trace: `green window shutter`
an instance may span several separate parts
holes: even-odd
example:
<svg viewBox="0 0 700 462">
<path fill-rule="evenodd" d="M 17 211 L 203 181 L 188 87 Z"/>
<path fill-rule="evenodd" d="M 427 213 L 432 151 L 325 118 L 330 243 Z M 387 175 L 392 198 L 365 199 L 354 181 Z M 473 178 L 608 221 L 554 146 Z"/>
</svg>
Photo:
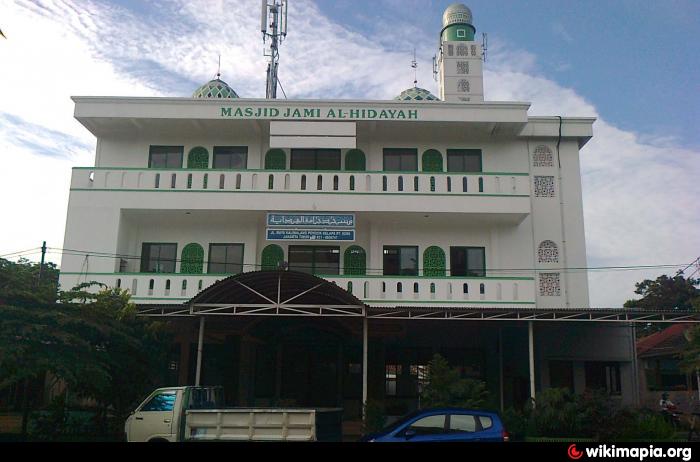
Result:
<svg viewBox="0 0 700 462">
<path fill-rule="evenodd" d="M 345 170 L 350 171 L 366 171 L 366 160 L 365 155 L 363 151 L 359 149 L 351 149 L 346 153 L 345 160 Z"/>
<path fill-rule="evenodd" d="M 264 168 L 268 170 L 286 170 L 286 156 L 285 152 L 281 149 L 271 149 L 267 151 L 265 158 L 265 163 Z"/>
<path fill-rule="evenodd" d="M 446 272 L 446 259 L 445 252 L 439 247 L 435 246 L 431 246 L 424 250 L 423 261 L 423 272 L 424 276 L 433 277 L 438 277 L 445 276 Z"/>
<path fill-rule="evenodd" d="M 431 149 L 424 152 L 422 156 L 422 171 L 429 172 L 443 172 L 443 159 L 442 155 L 438 150 Z"/>
<path fill-rule="evenodd" d="M 206 148 L 200 146 L 193 148 L 189 151 L 187 161 L 187 168 L 192 169 L 207 169 L 209 166 L 209 154 Z"/>
<path fill-rule="evenodd" d="M 266 271 L 269 270 L 275 270 L 279 269 L 281 264 L 284 260 L 284 252 L 282 248 L 278 245 L 274 244 L 270 244 L 263 249 L 262 253 L 261 262 L 262 270 Z"/>
<path fill-rule="evenodd" d="M 344 275 L 366 275 L 366 252 L 361 246 L 354 245 L 347 248 L 344 253 Z"/>
<path fill-rule="evenodd" d="M 203 272 L 204 250 L 202 246 L 196 243 L 189 243 L 182 249 L 180 272 L 188 274 L 202 274 Z"/>
</svg>

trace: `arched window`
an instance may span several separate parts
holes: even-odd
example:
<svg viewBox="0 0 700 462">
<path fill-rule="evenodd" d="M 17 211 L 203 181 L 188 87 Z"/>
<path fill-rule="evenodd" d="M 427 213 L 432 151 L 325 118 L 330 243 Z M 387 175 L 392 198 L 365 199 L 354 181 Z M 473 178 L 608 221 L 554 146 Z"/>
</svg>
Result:
<svg viewBox="0 0 700 462">
<path fill-rule="evenodd" d="M 443 159 L 442 154 L 438 151 L 434 149 L 429 149 L 423 153 L 422 158 L 422 171 L 427 172 L 443 172 Z"/>
<path fill-rule="evenodd" d="M 279 268 L 284 260 L 284 251 L 279 245 L 275 244 L 270 244 L 263 249 L 261 258 L 261 262 L 262 270 L 275 270 Z"/>
<path fill-rule="evenodd" d="M 199 146 L 191 149 L 188 154 L 187 161 L 187 169 L 207 169 L 209 166 L 209 154 L 207 149 L 203 147 Z"/>
<path fill-rule="evenodd" d="M 345 159 L 345 170 L 352 171 L 366 171 L 366 160 L 365 155 L 363 151 L 359 149 L 352 149 L 346 152 Z"/>
<path fill-rule="evenodd" d="M 344 255 L 344 275 L 366 275 L 366 251 L 361 247 L 356 245 L 352 245 L 345 250 Z"/>
<path fill-rule="evenodd" d="M 538 249 L 538 262 L 543 263 L 559 263 L 559 258 L 558 247 L 554 241 L 548 240 L 544 240 L 539 244 Z"/>
<path fill-rule="evenodd" d="M 202 274 L 203 272 L 204 249 L 200 244 L 196 243 L 187 244 L 182 250 L 181 259 L 180 272 L 187 274 Z"/>
<path fill-rule="evenodd" d="M 444 250 L 437 246 L 431 246 L 425 249 L 423 257 L 423 275 L 430 277 L 438 277 L 445 276 L 446 272 L 446 256 Z"/>
<path fill-rule="evenodd" d="M 276 148 L 268 150 L 265 156 L 265 161 L 264 168 L 268 170 L 286 170 L 286 153 L 281 149 Z"/>
</svg>

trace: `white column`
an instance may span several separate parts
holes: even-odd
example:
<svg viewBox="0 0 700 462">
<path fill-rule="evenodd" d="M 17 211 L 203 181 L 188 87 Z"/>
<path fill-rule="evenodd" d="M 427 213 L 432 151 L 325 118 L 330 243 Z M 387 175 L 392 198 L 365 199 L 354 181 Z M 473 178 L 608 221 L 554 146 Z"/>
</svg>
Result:
<svg viewBox="0 0 700 462">
<path fill-rule="evenodd" d="M 503 412 L 504 410 L 504 383 L 503 360 L 503 348 L 502 327 L 499 326 L 498 337 L 499 366 L 499 384 L 500 406 L 500 411 Z"/>
<path fill-rule="evenodd" d="M 529 354 L 529 365 L 530 387 L 530 397 L 534 403 L 535 395 L 535 368 L 534 345 L 534 330 L 532 321 L 528 321 L 528 332 Z"/>
<path fill-rule="evenodd" d="M 363 363 L 362 402 L 363 406 L 362 408 L 362 412 L 363 422 L 366 418 L 366 410 L 368 395 L 368 321 L 366 311 L 363 320 Z"/>
<path fill-rule="evenodd" d="M 201 315 L 200 320 L 197 352 L 196 375 L 195 382 L 195 386 L 200 386 L 201 371 L 202 359 L 203 343 L 204 337 L 205 317 Z"/>
</svg>

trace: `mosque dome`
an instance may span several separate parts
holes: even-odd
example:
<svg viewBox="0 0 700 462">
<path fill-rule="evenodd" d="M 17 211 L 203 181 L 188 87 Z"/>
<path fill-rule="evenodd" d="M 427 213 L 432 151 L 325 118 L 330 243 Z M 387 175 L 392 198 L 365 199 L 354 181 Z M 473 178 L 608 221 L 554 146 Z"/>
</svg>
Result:
<svg viewBox="0 0 700 462">
<path fill-rule="evenodd" d="M 472 24 L 472 13 L 470 9 L 464 5 L 460 3 L 454 3 L 447 7 L 443 14 L 443 28 L 453 24 Z"/>
<path fill-rule="evenodd" d="M 238 94 L 225 82 L 221 80 L 218 77 L 210 81 L 196 89 L 192 96 L 194 98 L 239 98 Z"/>
<path fill-rule="evenodd" d="M 422 88 L 416 87 L 412 87 L 404 91 L 393 99 L 400 101 L 439 101 L 439 99 L 427 90 Z"/>
</svg>

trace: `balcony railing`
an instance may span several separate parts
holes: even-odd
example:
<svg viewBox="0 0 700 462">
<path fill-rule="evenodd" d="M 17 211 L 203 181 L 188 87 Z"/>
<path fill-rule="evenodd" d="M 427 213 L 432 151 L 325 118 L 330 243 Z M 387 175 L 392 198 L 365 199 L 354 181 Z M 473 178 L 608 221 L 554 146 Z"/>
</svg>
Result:
<svg viewBox="0 0 700 462">
<path fill-rule="evenodd" d="M 395 305 L 423 303 L 433 306 L 448 305 L 531 306 L 535 301 L 535 286 L 533 277 L 509 277 L 505 276 L 477 278 L 388 276 L 357 276 L 327 275 L 322 277 L 338 285 L 369 305 Z M 61 273 L 61 286 L 65 289 L 83 282 L 96 281 L 111 287 L 118 287 L 128 290 L 136 303 L 183 303 L 227 275 L 199 275 L 132 273 Z"/>
<path fill-rule="evenodd" d="M 71 188 L 75 190 L 133 190 L 142 191 L 163 190 L 203 192 L 209 191 L 244 192 L 379 194 L 403 194 L 468 195 L 529 196 L 530 192 L 528 173 L 479 172 L 475 173 L 384 172 L 246 170 L 175 170 L 100 168 L 74 168 Z"/>
</svg>

